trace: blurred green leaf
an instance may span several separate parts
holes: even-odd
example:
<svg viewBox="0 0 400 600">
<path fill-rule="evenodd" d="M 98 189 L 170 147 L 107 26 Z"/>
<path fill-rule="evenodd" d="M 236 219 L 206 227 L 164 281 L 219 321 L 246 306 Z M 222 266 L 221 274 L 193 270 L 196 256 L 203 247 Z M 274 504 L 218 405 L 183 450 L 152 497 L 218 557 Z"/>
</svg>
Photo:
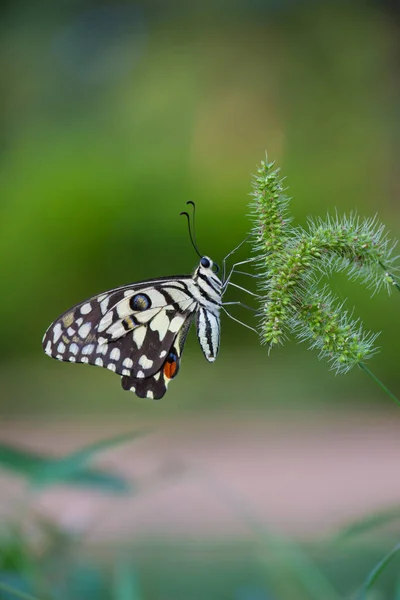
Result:
<svg viewBox="0 0 400 600">
<path fill-rule="evenodd" d="M 17 589 L 1 581 L 0 582 L 0 591 L 4 592 L 6 595 L 1 594 L 0 598 L 3 600 L 7 600 L 13 598 L 18 598 L 22 600 L 39 600 L 37 597 Z M 2 577 L 1 573 L 0 577 Z"/>
<path fill-rule="evenodd" d="M 306 598 L 312 600 L 340 600 L 340 596 L 335 587 L 314 562 L 295 541 L 285 536 L 276 533 L 257 519 L 252 509 L 244 498 L 224 483 L 218 480 L 209 473 L 203 473 L 209 488 L 223 501 L 249 530 L 260 543 L 260 557 L 267 576 L 267 580 L 279 595 L 278 597 L 292 597 L 296 592 L 296 600 Z"/>
<path fill-rule="evenodd" d="M 115 563 L 114 593 L 113 598 L 115 600 L 143 600 L 143 596 L 141 592 L 137 574 L 134 568 L 125 560 L 121 559 Z"/>
<path fill-rule="evenodd" d="M 95 456 L 101 452 L 118 445 L 141 437 L 147 433 L 140 431 L 120 435 L 91 444 L 58 460 L 45 464 L 35 475 L 33 482 L 35 486 L 51 485 L 57 482 L 63 482 L 68 481 L 82 471 L 86 463 Z"/>
<path fill-rule="evenodd" d="M 377 512 L 370 515 L 363 519 L 357 520 L 345 527 L 336 534 L 334 540 L 337 541 L 341 541 L 349 538 L 353 536 L 368 533 L 373 529 L 384 526 L 395 520 L 400 519 L 400 507 L 396 506 L 386 510 Z"/>
<path fill-rule="evenodd" d="M 126 442 L 131 441 L 145 434 L 145 432 L 130 432 L 89 445 L 60 459 L 55 459 L 24 450 L 17 449 L 11 446 L 0 444 L 0 464 L 24 476 L 36 487 L 40 487 L 62 483 L 89 487 L 111 492 L 126 492 L 130 491 L 130 485 L 123 477 L 97 469 L 91 469 L 84 467 L 93 457 L 102 451 Z"/>
<path fill-rule="evenodd" d="M 65 600 L 87 600 L 92 598 L 98 600 L 109 597 L 106 592 L 107 584 L 106 575 L 104 569 L 101 565 L 95 565 L 85 561 L 81 561 L 80 564 L 74 565 L 67 577 L 67 584 L 65 592 Z M 54 595 L 56 598 L 59 591 L 59 585 L 54 589 Z"/>
<path fill-rule="evenodd" d="M 57 468 L 58 463 L 57 459 L 18 449 L 2 444 L 0 447 L 0 465 L 25 477 L 36 485 L 37 477 L 41 483 L 41 473 L 51 471 Z M 97 489 L 104 492 L 125 493 L 129 492 L 131 488 L 130 484 L 121 476 L 98 469 L 84 468 L 70 475 L 68 479 L 68 484 L 81 487 L 88 487 Z M 58 484 L 63 481 L 57 481 Z"/>
<path fill-rule="evenodd" d="M 372 587 L 378 578 L 386 568 L 393 559 L 397 553 L 400 549 L 400 542 L 372 569 L 367 578 L 363 586 L 359 596 L 359 600 L 367 600 L 367 593 Z"/>
</svg>

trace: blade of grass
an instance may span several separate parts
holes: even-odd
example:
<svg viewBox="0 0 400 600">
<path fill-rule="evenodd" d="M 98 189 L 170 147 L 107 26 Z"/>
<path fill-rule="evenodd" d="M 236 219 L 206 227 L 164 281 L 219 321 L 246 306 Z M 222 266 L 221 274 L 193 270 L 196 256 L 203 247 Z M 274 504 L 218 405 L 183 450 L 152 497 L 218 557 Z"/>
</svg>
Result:
<svg viewBox="0 0 400 600">
<path fill-rule="evenodd" d="M 387 524 L 396 519 L 400 519 L 400 507 L 397 506 L 387 510 L 374 513 L 365 518 L 353 522 L 341 530 L 334 536 L 334 540 L 339 541 L 349 538 L 356 535 L 367 533 L 371 530 Z"/>
<path fill-rule="evenodd" d="M 367 373 L 372 380 L 400 407 L 400 401 L 383 383 L 362 361 L 358 362 L 358 366 Z M 392 274 L 388 272 L 384 264 L 380 260 L 379 263 L 380 267 L 385 271 L 387 276 L 391 278 L 393 284 L 400 292 L 400 285 L 396 278 Z"/>
<path fill-rule="evenodd" d="M 367 600 L 367 592 L 371 589 L 373 585 L 384 570 L 393 559 L 397 553 L 400 549 L 400 543 L 398 543 L 380 562 L 375 566 L 369 574 L 363 586 L 359 595 L 359 600 Z"/>
<path fill-rule="evenodd" d="M 139 580 L 135 571 L 130 564 L 121 559 L 116 562 L 115 568 L 114 589 L 113 599 L 118 600 L 143 600 L 143 596 L 140 590 Z"/>
<path fill-rule="evenodd" d="M 69 481 L 73 476 L 82 471 L 87 462 L 99 453 L 108 449 L 127 442 L 135 440 L 147 434 L 149 432 L 141 431 L 135 431 L 99 441 L 89 445 L 83 448 L 49 464 L 43 466 L 43 468 L 38 470 L 32 479 L 32 483 L 34 487 L 42 487 L 56 483 Z"/>
<path fill-rule="evenodd" d="M 31 595 L 24 592 L 18 590 L 2 582 L 0 582 L 0 590 L 9 594 L 13 595 L 17 598 L 18 598 L 22 600 L 40 600 L 36 597 Z"/>
<path fill-rule="evenodd" d="M 53 457 L 49 457 L 25 450 L 15 448 L 4 444 L 0 444 L 0 465 L 9 470 L 19 474 L 29 480 L 34 480 L 44 470 L 52 469 L 59 461 Z M 68 485 L 83 486 L 97 489 L 107 492 L 114 492 L 118 493 L 129 492 L 131 488 L 130 484 L 121 476 L 98 469 L 83 468 L 82 470 L 73 474 L 68 481 Z"/>
<path fill-rule="evenodd" d="M 208 472 L 205 476 L 209 485 L 225 504 L 229 506 L 232 510 L 249 529 L 265 550 L 273 552 L 275 557 L 279 557 L 283 555 L 286 560 L 285 565 L 285 580 L 291 571 L 312 600 L 342 600 L 340 595 L 313 562 L 301 549 L 297 544 L 281 535 L 277 535 L 254 518 L 253 512 L 244 499 L 240 497 L 237 493 L 212 477 Z M 301 590 L 297 590 L 298 595 Z"/>
<path fill-rule="evenodd" d="M 360 362 L 359 361 L 358 366 L 368 374 L 379 386 L 400 408 L 400 401 L 396 397 L 381 381 L 364 363 Z"/>
</svg>

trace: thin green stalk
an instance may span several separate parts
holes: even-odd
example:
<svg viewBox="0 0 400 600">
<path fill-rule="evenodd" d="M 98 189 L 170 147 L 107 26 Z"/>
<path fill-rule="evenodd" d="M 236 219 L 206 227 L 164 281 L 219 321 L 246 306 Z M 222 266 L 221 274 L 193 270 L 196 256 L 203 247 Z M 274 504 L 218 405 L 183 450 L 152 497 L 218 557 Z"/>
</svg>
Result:
<svg viewBox="0 0 400 600">
<path fill-rule="evenodd" d="M 383 383 L 364 363 L 360 362 L 359 361 L 358 366 L 368 374 L 379 386 L 400 408 L 400 402 L 397 398 Z"/>
<path fill-rule="evenodd" d="M 367 373 L 390 398 L 400 407 L 400 401 L 383 383 L 363 362 L 359 362 L 358 366 Z M 388 272 L 384 264 L 380 260 L 378 265 L 383 269 L 388 280 L 400 291 L 400 285 L 392 274 Z"/>
<path fill-rule="evenodd" d="M 224 482 L 216 478 L 208 471 L 201 470 L 200 472 L 206 480 L 208 488 L 212 490 L 232 511 L 249 530 L 259 542 L 266 555 L 262 557 L 270 579 L 267 583 L 283 584 L 280 579 L 276 561 L 283 561 L 284 573 L 284 581 L 293 583 L 297 588 L 297 598 L 306 598 L 310 600 L 340 600 L 340 595 L 331 583 L 314 563 L 294 541 L 275 533 L 256 518 L 252 509 L 241 495 Z M 269 556 L 269 552 L 273 554 L 273 559 Z"/>
<path fill-rule="evenodd" d="M 361 592 L 359 596 L 359 600 L 367 600 L 367 593 L 375 582 L 379 576 L 391 561 L 400 549 L 400 542 L 375 566 L 368 576 L 366 581 L 363 586 Z"/>
<path fill-rule="evenodd" d="M 2 590 L 7 593 L 13 595 L 17 598 L 21 599 L 22 600 L 40 600 L 36 597 L 16 589 L 2 582 L 0 582 L 0 590 Z"/>
</svg>

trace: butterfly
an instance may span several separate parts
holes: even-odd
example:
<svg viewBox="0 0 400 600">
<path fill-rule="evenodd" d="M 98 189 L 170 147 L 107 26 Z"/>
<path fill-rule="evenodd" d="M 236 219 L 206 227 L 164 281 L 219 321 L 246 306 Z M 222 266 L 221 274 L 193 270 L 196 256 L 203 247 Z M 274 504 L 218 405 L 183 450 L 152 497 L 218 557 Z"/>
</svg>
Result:
<svg viewBox="0 0 400 600">
<path fill-rule="evenodd" d="M 191 232 L 189 214 L 181 213 L 187 216 L 192 243 L 201 258 L 192 276 L 176 276 L 159 278 L 126 285 L 101 293 L 86 300 L 69 309 L 51 324 L 43 337 L 42 344 L 46 355 L 61 361 L 85 363 L 106 368 L 122 377 L 122 389 L 131 391 L 141 398 L 162 399 L 170 382 L 179 372 L 183 348 L 191 325 L 195 319 L 198 339 L 205 358 L 210 362 L 216 361 L 220 344 L 220 313 L 222 309 L 235 320 L 223 307 L 222 298 L 236 265 L 247 261 L 235 264 L 225 282 L 217 276 L 219 268 L 209 257 L 200 255 Z M 239 301 L 226 304 L 241 304 Z"/>
</svg>

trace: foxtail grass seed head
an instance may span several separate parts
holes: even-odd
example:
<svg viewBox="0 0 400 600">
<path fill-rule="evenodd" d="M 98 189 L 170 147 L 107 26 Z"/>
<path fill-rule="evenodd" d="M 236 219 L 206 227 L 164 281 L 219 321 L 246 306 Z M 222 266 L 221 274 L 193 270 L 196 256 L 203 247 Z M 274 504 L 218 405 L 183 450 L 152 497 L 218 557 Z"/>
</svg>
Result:
<svg viewBox="0 0 400 600">
<path fill-rule="evenodd" d="M 398 269 L 394 252 L 396 244 L 390 240 L 384 226 L 375 217 L 371 219 L 360 219 L 354 212 L 348 216 L 329 215 L 324 219 L 309 219 L 307 229 L 293 226 L 289 210 L 289 199 L 286 195 L 279 169 L 266 160 L 262 162 L 254 177 L 251 208 L 253 250 L 258 257 L 259 285 L 262 294 L 259 331 L 262 342 L 272 347 L 283 342 L 291 332 L 298 340 L 308 342 L 310 347 L 318 350 L 320 358 L 326 358 L 335 370 L 342 373 L 370 358 L 377 350 L 375 343 L 377 335 L 365 331 L 361 322 L 353 317 L 334 297 L 326 286 L 321 289 L 319 282 L 322 276 L 338 271 L 345 271 L 350 279 L 357 279 L 375 293 L 383 286 L 389 291 L 395 286 L 400 289 L 396 276 Z"/>
</svg>

